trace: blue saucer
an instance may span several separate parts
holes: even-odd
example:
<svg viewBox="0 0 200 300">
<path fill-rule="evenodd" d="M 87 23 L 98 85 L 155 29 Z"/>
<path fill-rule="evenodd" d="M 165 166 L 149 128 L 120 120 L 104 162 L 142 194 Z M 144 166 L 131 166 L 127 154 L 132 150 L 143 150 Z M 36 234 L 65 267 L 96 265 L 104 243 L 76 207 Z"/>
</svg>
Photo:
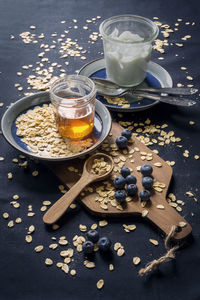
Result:
<svg viewBox="0 0 200 300">
<path fill-rule="evenodd" d="M 20 115 L 26 113 L 27 110 L 32 109 L 36 106 L 41 106 L 46 103 L 50 103 L 49 92 L 41 92 L 33 95 L 25 97 L 21 99 L 14 103 L 7 109 L 2 118 L 1 123 L 2 132 L 6 140 L 15 148 L 25 154 L 31 157 L 38 159 L 50 161 L 61 161 L 73 159 L 79 157 L 84 156 L 89 153 L 94 151 L 95 149 L 101 145 L 108 135 L 110 131 L 112 122 L 110 114 L 106 107 L 98 100 L 95 101 L 95 115 L 94 128 L 92 132 L 88 137 L 88 138 L 92 139 L 92 145 L 83 152 L 74 154 L 70 156 L 62 157 L 52 157 L 42 156 L 30 150 L 24 142 L 22 142 L 21 137 L 17 136 L 16 131 L 17 131 L 16 124 L 16 118 Z"/>
<path fill-rule="evenodd" d="M 145 81 L 139 86 L 146 87 L 152 87 L 156 88 L 163 87 L 172 87 L 172 81 L 171 77 L 167 71 L 159 65 L 150 61 L 147 71 Z M 128 108 L 124 108 L 118 105 L 108 103 L 105 97 L 97 93 L 97 99 L 101 101 L 106 107 L 112 110 L 123 112 L 133 112 L 148 109 L 159 103 L 159 101 L 144 98 L 141 100 L 136 101 L 136 97 L 128 95 L 124 97 L 130 105 Z M 91 62 L 86 65 L 80 70 L 79 74 L 84 76 L 91 77 L 106 78 L 105 59 L 99 59 Z"/>
</svg>

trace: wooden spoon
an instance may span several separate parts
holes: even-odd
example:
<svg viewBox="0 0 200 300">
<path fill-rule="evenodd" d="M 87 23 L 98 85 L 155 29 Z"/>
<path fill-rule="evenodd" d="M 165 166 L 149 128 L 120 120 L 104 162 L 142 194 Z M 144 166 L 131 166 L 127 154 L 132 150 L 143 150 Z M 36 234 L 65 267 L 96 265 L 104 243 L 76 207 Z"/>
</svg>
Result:
<svg viewBox="0 0 200 300">
<path fill-rule="evenodd" d="M 92 182 L 102 180 L 104 179 L 112 172 L 114 164 L 112 158 L 109 156 L 103 153 L 97 153 L 88 158 L 85 163 L 83 168 L 83 172 L 81 177 L 76 184 L 57 201 L 50 208 L 45 214 L 43 218 L 44 223 L 48 224 L 52 224 L 56 222 L 65 212 L 70 205 L 79 194 L 86 186 Z M 104 161 L 110 165 L 110 169 L 105 173 L 101 175 L 90 172 L 92 171 L 92 167 L 95 159 L 100 159 L 104 157 Z"/>
</svg>

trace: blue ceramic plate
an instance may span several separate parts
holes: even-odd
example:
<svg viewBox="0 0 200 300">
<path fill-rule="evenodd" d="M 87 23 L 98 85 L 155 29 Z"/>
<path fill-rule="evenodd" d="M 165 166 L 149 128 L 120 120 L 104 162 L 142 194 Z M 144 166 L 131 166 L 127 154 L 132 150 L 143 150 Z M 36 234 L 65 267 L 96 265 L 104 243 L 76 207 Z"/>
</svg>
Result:
<svg viewBox="0 0 200 300">
<path fill-rule="evenodd" d="M 75 154 L 71 156 L 61 157 L 51 157 L 41 156 L 31 151 L 30 150 L 25 143 L 23 143 L 20 137 L 16 135 L 16 118 L 21 114 L 26 113 L 27 110 L 32 109 L 36 106 L 41 105 L 45 103 L 49 103 L 50 101 L 48 92 L 41 92 L 35 94 L 31 96 L 25 97 L 19 100 L 10 106 L 4 114 L 1 121 L 1 127 L 3 134 L 5 138 L 12 146 L 25 154 L 38 159 L 50 161 L 61 161 L 66 160 L 73 159 L 77 157 L 83 156 L 95 150 L 105 139 L 108 135 L 110 131 L 112 122 L 110 114 L 106 107 L 98 100 L 95 101 L 95 115 L 94 128 L 92 133 L 87 137 L 92 139 L 93 143 L 91 147 L 80 153 Z"/>
<path fill-rule="evenodd" d="M 144 81 L 140 86 L 147 87 L 172 87 L 172 78 L 166 70 L 156 63 L 150 62 L 148 66 L 146 77 Z M 97 99 L 101 101 L 105 106 L 112 110 L 123 112 L 133 112 L 148 109 L 155 105 L 159 103 L 159 101 L 148 99 L 143 99 L 135 102 L 136 98 L 129 95 L 124 98 L 129 101 L 130 107 L 128 108 L 122 108 L 121 106 L 114 104 L 109 104 L 105 98 L 101 95 L 97 95 Z M 79 74 L 89 77 L 93 77 L 106 78 L 105 59 L 99 59 L 91 62 L 87 64 L 80 70 Z"/>
</svg>

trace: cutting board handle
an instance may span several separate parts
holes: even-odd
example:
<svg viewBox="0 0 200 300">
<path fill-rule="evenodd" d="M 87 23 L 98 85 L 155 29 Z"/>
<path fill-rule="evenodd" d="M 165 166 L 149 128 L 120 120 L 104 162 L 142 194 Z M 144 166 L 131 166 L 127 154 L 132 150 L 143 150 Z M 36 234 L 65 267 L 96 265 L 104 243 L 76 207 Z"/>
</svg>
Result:
<svg viewBox="0 0 200 300">
<path fill-rule="evenodd" d="M 173 225 L 177 226 L 177 232 L 174 237 L 175 240 L 181 240 L 185 238 L 190 235 L 192 231 L 192 227 L 190 225 L 174 208 L 170 206 L 166 200 L 164 202 L 163 200 L 159 202 L 164 206 L 164 209 L 158 209 L 157 207 L 158 203 L 153 203 L 151 204 L 151 208 L 148 213 L 147 218 L 157 226 L 167 235 L 168 235 Z"/>
</svg>

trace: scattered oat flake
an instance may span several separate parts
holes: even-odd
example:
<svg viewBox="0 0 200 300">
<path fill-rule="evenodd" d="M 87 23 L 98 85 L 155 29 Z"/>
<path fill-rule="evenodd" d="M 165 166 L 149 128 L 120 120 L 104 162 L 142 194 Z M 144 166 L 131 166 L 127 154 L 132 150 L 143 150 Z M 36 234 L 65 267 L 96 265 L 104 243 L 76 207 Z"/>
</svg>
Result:
<svg viewBox="0 0 200 300">
<path fill-rule="evenodd" d="M 72 203 L 70 206 L 71 209 L 75 209 L 76 208 L 76 204 Z"/>
<path fill-rule="evenodd" d="M 17 158 L 13 158 L 12 161 L 12 162 L 17 163 L 18 163 L 18 159 Z"/>
<path fill-rule="evenodd" d="M 162 205 L 160 204 L 156 206 L 158 209 L 164 210 L 166 208 Z"/>
<path fill-rule="evenodd" d="M 69 271 L 69 266 L 68 265 L 64 263 L 61 268 L 62 268 L 63 272 L 64 271 L 67 275 Z"/>
<path fill-rule="evenodd" d="M 106 220 L 101 220 L 100 222 L 99 220 L 99 226 L 101 227 L 103 227 L 109 224 L 108 223 Z"/>
<path fill-rule="evenodd" d="M 61 262 L 59 262 L 55 265 L 59 268 L 61 268 L 63 265 L 63 263 Z"/>
<path fill-rule="evenodd" d="M 119 256 L 123 256 L 125 252 L 124 248 L 119 248 L 117 251 L 117 255 Z"/>
<path fill-rule="evenodd" d="M 12 220 L 8 222 L 8 227 L 10 227 L 10 228 L 14 226 L 14 221 Z"/>
<path fill-rule="evenodd" d="M 30 235 L 26 235 L 25 239 L 27 243 L 31 243 L 32 241 L 32 236 Z"/>
<path fill-rule="evenodd" d="M 12 179 L 13 177 L 12 173 L 10 171 L 8 174 L 8 179 Z"/>
<path fill-rule="evenodd" d="M 93 230 L 97 229 L 98 225 L 95 223 L 91 225 L 91 229 Z"/>
<path fill-rule="evenodd" d="M 39 245 L 34 248 L 35 252 L 39 253 L 40 252 L 44 249 L 44 246 L 43 245 Z"/>
<path fill-rule="evenodd" d="M 87 226 L 85 225 L 80 224 L 79 226 L 79 230 L 83 232 L 86 232 L 87 230 Z"/>
<path fill-rule="evenodd" d="M 158 162 L 157 162 L 153 164 L 155 165 L 154 166 L 158 167 L 162 167 L 162 163 Z"/>
<path fill-rule="evenodd" d="M 84 263 L 85 267 L 90 268 L 95 268 L 95 263 L 91 261 L 85 260 Z"/>
<path fill-rule="evenodd" d="M 149 213 L 148 210 L 143 210 L 142 213 L 142 217 L 146 217 L 148 214 Z"/>
<path fill-rule="evenodd" d="M 15 223 L 17 223 L 18 224 L 22 222 L 22 220 L 19 216 L 17 219 L 16 217 Z"/>
<path fill-rule="evenodd" d="M 153 239 L 149 239 L 149 240 L 153 245 L 157 246 L 159 243 L 157 240 Z"/>
<path fill-rule="evenodd" d="M 48 200 L 44 201 L 43 200 L 43 205 L 46 206 L 51 205 L 51 201 L 46 201 Z"/>
<path fill-rule="evenodd" d="M 32 176 L 35 176 L 33 177 L 38 176 L 39 172 L 37 171 L 33 171 L 32 174 Z"/>
<path fill-rule="evenodd" d="M 31 234 L 32 233 L 35 231 L 35 226 L 33 225 L 31 225 L 28 230 Z"/>
<path fill-rule="evenodd" d="M 76 275 L 76 270 L 74 269 L 73 268 L 70 272 L 71 275 L 74 276 Z"/>
<path fill-rule="evenodd" d="M 32 217 L 36 214 L 33 212 L 29 212 L 27 215 L 27 216 Z"/>
<path fill-rule="evenodd" d="M 134 265 L 138 265 L 140 263 L 141 259 L 138 257 L 133 257 L 133 263 Z"/>
<path fill-rule="evenodd" d="M 128 232 L 132 231 L 136 229 L 136 225 L 132 224 L 133 225 L 129 225 L 123 224 L 124 229 L 127 230 L 128 230 Z"/>
<path fill-rule="evenodd" d="M 21 205 L 17 202 L 15 203 L 13 203 L 13 207 L 15 208 L 19 208 L 20 206 Z"/>
<path fill-rule="evenodd" d="M 68 241 L 64 239 L 62 240 L 60 239 L 58 243 L 61 245 L 67 245 L 68 243 Z"/>
<path fill-rule="evenodd" d="M 45 259 L 45 263 L 47 266 L 51 266 L 53 264 L 53 260 L 49 258 L 47 258 Z"/>
<path fill-rule="evenodd" d="M 41 211 L 43 212 L 47 210 L 47 206 L 43 206 L 40 208 L 40 212 Z"/>
<path fill-rule="evenodd" d="M 59 229 L 60 226 L 57 224 L 53 224 L 52 227 L 53 230 L 55 230 Z"/>
<path fill-rule="evenodd" d="M 121 243 L 117 242 L 114 244 L 114 250 L 116 251 L 121 247 Z"/>
<path fill-rule="evenodd" d="M 182 221 L 178 223 L 180 224 L 179 225 L 181 228 L 186 227 L 187 223 Z"/>
<path fill-rule="evenodd" d="M 104 281 L 105 280 L 101 279 L 96 283 L 96 285 L 98 289 L 102 289 L 104 285 Z"/>
<path fill-rule="evenodd" d="M 58 244 L 57 243 L 53 243 L 49 245 L 49 248 L 55 250 L 58 246 Z"/>
<path fill-rule="evenodd" d="M 194 197 L 194 194 L 192 192 L 188 191 L 187 193 L 186 191 L 186 195 L 190 197 L 190 198 Z"/>
<path fill-rule="evenodd" d="M 182 211 L 182 208 L 179 206 L 178 207 L 177 205 L 176 210 L 180 212 Z"/>
<path fill-rule="evenodd" d="M 8 219 L 9 217 L 9 215 L 6 211 L 4 214 L 3 212 L 3 217 L 4 219 Z"/>
</svg>

